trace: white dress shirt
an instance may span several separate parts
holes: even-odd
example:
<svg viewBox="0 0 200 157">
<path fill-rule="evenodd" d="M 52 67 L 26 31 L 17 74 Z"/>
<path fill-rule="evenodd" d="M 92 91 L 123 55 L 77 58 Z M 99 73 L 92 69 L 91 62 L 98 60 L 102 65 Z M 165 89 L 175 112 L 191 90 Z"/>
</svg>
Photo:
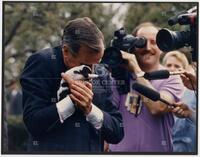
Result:
<svg viewBox="0 0 200 157">
<path fill-rule="evenodd" d="M 61 124 L 62 123 L 75 112 L 75 107 L 70 97 L 68 95 L 67 97 L 63 99 L 57 103 L 56 104 L 57 109 L 59 116 Z M 86 120 L 92 124 L 96 129 L 100 129 L 102 127 L 103 121 L 103 113 L 98 107 L 93 104 L 92 105 L 92 109 L 90 113 L 86 115 Z"/>
</svg>

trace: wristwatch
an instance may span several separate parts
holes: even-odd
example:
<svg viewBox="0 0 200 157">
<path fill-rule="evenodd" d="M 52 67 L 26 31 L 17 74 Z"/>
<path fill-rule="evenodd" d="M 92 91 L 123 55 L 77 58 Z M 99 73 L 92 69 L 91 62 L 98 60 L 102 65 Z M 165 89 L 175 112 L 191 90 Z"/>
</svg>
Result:
<svg viewBox="0 0 200 157">
<path fill-rule="evenodd" d="M 141 71 L 141 72 L 134 74 L 138 77 L 137 78 L 143 77 L 145 73 L 146 72 Z"/>
</svg>

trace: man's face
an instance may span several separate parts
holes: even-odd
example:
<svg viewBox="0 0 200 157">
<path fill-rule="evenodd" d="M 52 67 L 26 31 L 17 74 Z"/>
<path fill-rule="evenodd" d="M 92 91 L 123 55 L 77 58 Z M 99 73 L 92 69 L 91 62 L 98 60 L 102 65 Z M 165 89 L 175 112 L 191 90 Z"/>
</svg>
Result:
<svg viewBox="0 0 200 157">
<path fill-rule="evenodd" d="M 165 66 L 168 70 L 174 72 L 172 71 L 184 70 L 184 68 L 182 62 L 175 57 L 173 56 L 169 56 L 171 57 L 168 57 L 166 61 Z"/>
<path fill-rule="evenodd" d="M 145 26 L 147 27 L 143 27 L 138 30 L 137 35 L 138 37 L 142 37 L 142 36 L 146 38 L 147 40 L 147 44 L 145 48 L 139 49 L 135 52 L 136 57 L 141 68 L 142 68 L 142 66 L 148 67 L 150 68 L 156 64 L 158 65 L 159 64 L 159 60 L 161 52 L 157 46 L 156 41 L 156 35 L 158 31 L 157 29 L 151 26 Z"/>
<path fill-rule="evenodd" d="M 93 64 L 98 64 L 101 60 L 102 56 L 103 58 L 104 50 L 104 45 L 102 40 L 100 44 L 101 48 L 100 52 L 92 52 L 92 50 L 86 46 L 82 45 L 79 50 L 78 54 L 75 56 L 72 55 L 67 49 L 63 49 L 64 62 L 66 66 L 69 66 L 67 67 L 71 68 L 82 65 L 87 65 L 91 67 L 91 69 Z"/>
</svg>

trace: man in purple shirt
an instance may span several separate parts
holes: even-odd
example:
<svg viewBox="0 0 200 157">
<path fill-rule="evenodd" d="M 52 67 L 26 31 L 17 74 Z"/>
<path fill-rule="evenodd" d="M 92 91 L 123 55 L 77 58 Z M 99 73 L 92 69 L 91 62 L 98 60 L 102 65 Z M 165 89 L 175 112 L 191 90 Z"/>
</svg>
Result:
<svg viewBox="0 0 200 157">
<path fill-rule="evenodd" d="M 113 101 L 120 103 L 119 110 L 121 111 L 123 118 L 123 122 L 125 135 L 122 141 L 118 144 L 109 146 L 110 151 L 131 152 L 172 152 L 172 147 L 171 132 L 174 122 L 172 113 L 172 109 L 165 104 L 159 101 L 156 102 L 139 95 L 136 91 L 132 90 L 126 95 L 119 95 L 117 90 L 113 89 L 114 96 L 113 97 Z M 158 70 L 163 69 L 159 61 L 161 52 L 156 44 L 156 35 L 158 31 L 157 27 L 150 23 L 144 23 L 139 25 L 134 32 L 133 36 L 144 37 L 147 39 L 147 43 L 146 47 L 138 50 L 133 54 L 122 52 L 123 58 L 127 60 L 129 64 L 125 67 L 133 74 L 133 79 L 130 84 L 132 84 L 137 81 L 137 82 L 155 90 L 159 92 L 162 98 L 171 103 L 178 101 L 182 96 L 184 88 L 179 77 L 172 76 L 167 79 L 149 81 L 140 76 L 145 72 L 149 72 Z"/>
</svg>

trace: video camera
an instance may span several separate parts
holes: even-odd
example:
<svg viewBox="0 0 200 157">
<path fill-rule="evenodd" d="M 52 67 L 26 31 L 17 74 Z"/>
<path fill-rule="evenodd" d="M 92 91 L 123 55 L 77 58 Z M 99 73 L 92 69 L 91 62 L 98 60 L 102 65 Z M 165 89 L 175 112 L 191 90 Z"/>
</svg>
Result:
<svg viewBox="0 0 200 157">
<path fill-rule="evenodd" d="M 134 36 L 130 34 L 126 34 L 126 32 L 124 28 L 122 28 L 120 29 L 115 31 L 114 33 L 114 37 L 111 41 L 111 47 L 106 48 L 104 52 L 104 57 L 103 55 L 102 62 L 103 64 L 107 64 L 110 69 L 111 69 L 112 77 L 113 77 L 117 80 L 123 80 L 124 84 L 120 84 L 117 88 L 120 94 L 125 94 L 129 92 L 130 90 L 130 73 L 124 68 L 119 65 L 126 64 L 126 60 L 123 59 L 120 50 L 125 51 L 129 53 L 133 53 L 136 47 L 137 48 L 141 48 L 145 47 L 147 42 L 146 38 L 142 37 L 141 38 L 137 37 L 134 37 Z"/>
<path fill-rule="evenodd" d="M 197 61 L 197 38 L 198 34 L 197 29 L 197 24 L 196 20 L 197 12 L 197 8 L 196 6 L 184 12 L 181 12 L 177 15 L 172 17 L 168 20 L 168 24 L 171 26 L 172 26 L 178 23 L 181 25 L 190 25 L 190 30 L 186 31 L 172 31 L 165 28 L 160 30 L 157 35 L 156 38 L 156 42 L 158 46 L 162 51 L 167 52 L 178 49 L 184 46 L 191 46 L 192 48 L 192 59 L 193 61 Z"/>
<path fill-rule="evenodd" d="M 125 51 L 131 53 L 133 53 L 136 47 L 137 48 L 142 48 L 146 46 L 146 39 L 143 37 L 134 37 L 134 36 L 130 34 L 126 34 L 126 32 L 124 28 L 122 28 L 120 29 L 115 31 L 114 33 L 114 37 L 111 41 L 111 47 L 106 48 L 104 52 L 104 55 L 102 59 L 103 63 L 107 64 L 108 65 L 113 68 L 113 67 L 117 67 L 121 65 L 121 64 L 125 62 L 122 58 L 122 56 L 120 50 Z"/>
</svg>

